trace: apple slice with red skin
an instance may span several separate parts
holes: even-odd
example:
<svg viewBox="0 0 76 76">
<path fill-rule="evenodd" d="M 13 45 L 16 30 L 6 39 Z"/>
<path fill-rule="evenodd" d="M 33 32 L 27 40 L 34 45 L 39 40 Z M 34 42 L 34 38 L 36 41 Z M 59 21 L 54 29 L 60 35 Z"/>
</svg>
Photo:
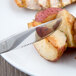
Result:
<svg viewBox="0 0 76 76">
<path fill-rule="evenodd" d="M 60 8 L 50 8 L 40 11 L 36 14 L 35 21 L 44 23 L 51 20 L 55 19 L 59 11 L 64 10 Z"/>
</svg>

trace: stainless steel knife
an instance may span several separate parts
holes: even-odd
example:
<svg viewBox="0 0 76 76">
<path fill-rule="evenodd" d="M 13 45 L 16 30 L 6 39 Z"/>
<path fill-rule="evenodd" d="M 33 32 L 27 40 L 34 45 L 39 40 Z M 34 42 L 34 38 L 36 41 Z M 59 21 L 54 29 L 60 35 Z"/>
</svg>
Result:
<svg viewBox="0 0 76 76">
<path fill-rule="evenodd" d="M 57 19 L 53 20 L 42 24 L 40 25 L 27 30 L 17 34 L 13 35 L 6 39 L 2 41 L 0 41 L 0 54 L 7 52 L 14 49 L 20 45 L 24 40 L 28 39 L 26 43 L 25 41 L 25 45 L 18 47 L 21 48 L 31 44 L 43 39 L 44 38 L 48 36 L 57 30 L 57 28 L 61 25 L 62 19 L 60 18 Z"/>
</svg>

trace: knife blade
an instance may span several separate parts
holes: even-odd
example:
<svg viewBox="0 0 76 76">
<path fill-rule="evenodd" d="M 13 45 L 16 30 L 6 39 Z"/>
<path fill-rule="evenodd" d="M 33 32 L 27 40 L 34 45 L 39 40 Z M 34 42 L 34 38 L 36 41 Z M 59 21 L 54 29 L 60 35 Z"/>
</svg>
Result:
<svg viewBox="0 0 76 76">
<path fill-rule="evenodd" d="M 46 37 L 50 35 L 57 30 L 57 28 L 61 25 L 62 19 L 60 18 L 53 20 L 42 24 L 40 25 L 27 30 L 17 34 L 15 34 L 9 37 L 8 38 L 1 41 L 0 42 L 0 54 L 7 52 L 16 48 L 19 46 L 19 47 L 20 48 L 22 48 L 29 45 L 34 43 L 45 38 Z M 26 45 L 18 46 L 24 41 L 25 40 L 26 40 L 26 41 L 25 44 Z M 26 39 L 28 39 L 27 41 Z"/>
</svg>

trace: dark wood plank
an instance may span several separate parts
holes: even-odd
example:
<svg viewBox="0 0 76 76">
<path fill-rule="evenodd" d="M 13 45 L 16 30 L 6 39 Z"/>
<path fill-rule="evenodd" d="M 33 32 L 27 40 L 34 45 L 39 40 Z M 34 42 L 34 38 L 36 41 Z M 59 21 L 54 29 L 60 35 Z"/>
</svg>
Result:
<svg viewBox="0 0 76 76">
<path fill-rule="evenodd" d="M 26 73 L 21 72 L 15 68 L 13 67 L 9 64 L 0 56 L 0 76 L 29 76 L 25 74 Z"/>
</svg>

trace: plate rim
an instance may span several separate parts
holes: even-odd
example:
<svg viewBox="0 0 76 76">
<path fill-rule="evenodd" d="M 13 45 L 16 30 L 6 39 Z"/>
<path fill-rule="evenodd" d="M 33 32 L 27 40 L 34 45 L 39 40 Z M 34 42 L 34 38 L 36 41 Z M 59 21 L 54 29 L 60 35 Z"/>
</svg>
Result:
<svg viewBox="0 0 76 76">
<path fill-rule="evenodd" d="M 1 54 L 1 56 L 6 62 L 7 60 L 7 63 L 11 65 L 13 67 L 26 74 L 32 76 L 38 76 L 33 73 L 29 73 L 31 72 L 26 71 L 26 68 L 25 71 L 23 70 L 19 67 L 16 67 L 18 66 L 12 63 L 11 64 L 11 60 L 10 62 L 7 57 L 5 55 Z"/>
</svg>

